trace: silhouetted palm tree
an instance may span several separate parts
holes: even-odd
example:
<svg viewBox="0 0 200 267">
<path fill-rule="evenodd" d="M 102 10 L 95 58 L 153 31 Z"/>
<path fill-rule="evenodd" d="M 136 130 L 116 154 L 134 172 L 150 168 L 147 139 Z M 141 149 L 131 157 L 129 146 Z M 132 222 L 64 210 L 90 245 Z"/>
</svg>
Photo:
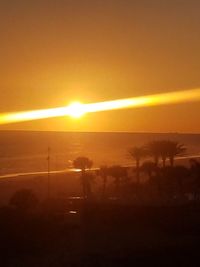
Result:
<svg viewBox="0 0 200 267">
<path fill-rule="evenodd" d="M 158 166 L 159 159 L 160 155 L 160 142 L 158 141 L 153 141 L 149 142 L 146 146 L 146 150 L 147 149 L 149 155 L 153 157 L 154 161 L 156 166 Z"/>
<path fill-rule="evenodd" d="M 109 175 L 115 178 L 115 183 L 117 196 L 118 194 L 119 196 L 121 184 L 122 179 L 126 177 L 127 175 L 126 167 L 125 169 L 124 167 L 117 165 L 113 165 L 115 166 L 111 166 L 108 171 L 109 171 Z"/>
<path fill-rule="evenodd" d="M 90 186 L 90 181 L 89 177 L 86 173 L 86 169 L 90 169 L 92 167 L 93 163 L 91 160 L 86 157 L 79 157 L 74 160 L 73 164 L 76 169 L 80 169 L 81 171 L 81 177 L 83 189 L 83 197 L 87 199 L 90 194 L 91 189 Z"/>
<path fill-rule="evenodd" d="M 107 179 L 109 174 L 109 170 L 108 166 L 104 165 L 102 166 L 101 166 L 99 170 L 99 174 L 102 178 L 103 182 L 102 195 L 103 199 L 105 197 L 107 184 Z"/>
<path fill-rule="evenodd" d="M 160 147 L 159 151 L 160 153 L 161 158 L 163 163 L 163 167 L 167 166 L 166 165 L 166 161 L 168 156 L 168 145 L 169 141 L 165 140 L 160 140 L 162 141 L 158 141 L 158 147 Z"/>
<path fill-rule="evenodd" d="M 136 174 L 137 182 L 139 185 L 140 179 L 140 165 L 141 159 L 145 157 L 147 153 L 146 154 L 146 149 L 143 147 L 138 147 L 136 146 L 132 148 L 129 151 L 129 153 L 134 160 L 135 160 L 136 166 Z"/>
<path fill-rule="evenodd" d="M 182 154 L 186 149 L 183 145 L 178 143 L 178 142 L 167 140 L 160 140 L 156 141 L 153 141 L 146 145 L 149 155 L 153 156 L 156 165 L 158 165 L 159 159 L 161 157 L 163 163 L 163 167 L 165 167 L 167 158 L 169 158 L 170 162 L 170 165 L 173 166 L 174 164 L 174 158 L 177 156 Z"/>
<path fill-rule="evenodd" d="M 167 151 L 167 155 L 170 161 L 170 165 L 173 166 L 174 166 L 174 161 L 175 157 L 181 155 L 186 151 L 186 147 L 184 145 L 174 141 L 168 141 L 167 145 L 168 149 Z"/>
<path fill-rule="evenodd" d="M 153 172 L 156 172 L 157 168 L 155 163 L 151 161 L 147 160 L 149 161 L 142 162 L 144 163 L 142 164 L 140 169 L 145 173 L 148 175 L 149 179 L 149 181 L 152 177 Z"/>
</svg>

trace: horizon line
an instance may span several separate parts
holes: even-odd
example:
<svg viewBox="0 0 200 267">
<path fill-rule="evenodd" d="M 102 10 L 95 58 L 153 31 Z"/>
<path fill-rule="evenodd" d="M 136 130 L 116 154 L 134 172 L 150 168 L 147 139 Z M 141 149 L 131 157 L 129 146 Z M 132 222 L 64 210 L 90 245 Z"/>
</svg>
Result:
<svg viewBox="0 0 200 267">
<path fill-rule="evenodd" d="M 115 131 L 77 131 L 59 130 L 37 130 L 19 129 L 0 129 L 0 132 L 46 132 L 63 133 L 109 133 L 118 133 L 137 134 L 175 134 L 180 135 L 187 134 L 196 135 L 200 135 L 200 132 L 177 132 L 171 131 L 173 132 L 164 132 L 144 131 L 121 131 L 123 130 Z"/>
</svg>

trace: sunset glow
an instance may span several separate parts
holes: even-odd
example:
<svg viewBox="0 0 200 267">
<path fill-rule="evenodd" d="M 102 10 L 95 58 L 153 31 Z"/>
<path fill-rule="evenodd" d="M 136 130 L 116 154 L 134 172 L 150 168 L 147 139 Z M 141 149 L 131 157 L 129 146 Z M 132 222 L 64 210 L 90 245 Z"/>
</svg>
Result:
<svg viewBox="0 0 200 267">
<path fill-rule="evenodd" d="M 73 118 L 81 118 L 84 114 L 89 113 L 99 112 L 113 110 L 123 109 L 144 107 L 164 105 L 175 104 L 193 101 L 200 101 L 200 89 L 194 89 L 190 90 L 159 94 L 123 99 L 108 101 L 93 103 L 86 104 L 82 104 L 79 102 L 75 102 L 65 107 L 54 108 L 48 109 L 28 111 L 12 113 L 6 113 L 0 115 L 0 124 L 5 124 L 36 120 L 40 119 L 51 118 L 56 117 L 69 116 Z"/>
</svg>

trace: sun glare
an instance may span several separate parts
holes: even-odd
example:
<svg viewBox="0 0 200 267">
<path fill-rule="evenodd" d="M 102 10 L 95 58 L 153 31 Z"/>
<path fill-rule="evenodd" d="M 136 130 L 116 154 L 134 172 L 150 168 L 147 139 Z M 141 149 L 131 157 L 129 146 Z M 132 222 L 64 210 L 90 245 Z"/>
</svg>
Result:
<svg viewBox="0 0 200 267">
<path fill-rule="evenodd" d="M 193 89 L 181 91 L 170 92 L 145 96 L 142 96 L 124 99 L 120 99 L 109 101 L 100 102 L 94 103 L 83 104 L 79 102 L 73 102 L 69 105 L 64 107 L 60 107 L 48 109 L 17 112 L 0 114 L 0 124 L 5 124 L 21 122 L 58 117 L 69 116 L 75 119 L 81 118 L 84 114 L 90 113 L 120 109 L 135 108 L 153 106 L 165 105 L 183 103 L 194 101 L 200 101 L 200 88 L 196 88 L 198 89 Z"/>
<path fill-rule="evenodd" d="M 83 116 L 86 112 L 84 108 L 84 104 L 82 104 L 79 102 L 75 102 L 71 103 L 68 107 L 68 115 L 74 118 L 79 118 Z"/>
</svg>

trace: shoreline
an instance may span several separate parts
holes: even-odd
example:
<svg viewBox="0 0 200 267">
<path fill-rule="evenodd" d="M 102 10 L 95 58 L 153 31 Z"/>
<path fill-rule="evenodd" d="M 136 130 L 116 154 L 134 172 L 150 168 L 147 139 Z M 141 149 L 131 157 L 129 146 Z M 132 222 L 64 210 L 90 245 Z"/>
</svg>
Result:
<svg viewBox="0 0 200 267">
<path fill-rule="evenodd" d="M 0 175 L 0 180 L 12 178 L 17 178 L 26 176 L 43 175 L 47 175 L 48 173 L 48 171 L 32 171 L 28 172 L 11 173 Z M 75 173 L 80 172 L 80 170 L 73 168 L 67 168 L 69 169 L 58 170 L 54 170 L 50 171 L 50 174 L 56 174 L 71 173 Z M 200 154 L 198 154 L 196 155 L 184 156 L 175 158 L 175 161 L 179 161 L 189 159 L 198 159 L 200 158 Z M 128 165 L 123 165 L 123 167 L 127 167 L 128 168 L 136 166 L 133 164 L 126 164 Z M 99 167 L 95 167 L 97 168 L 92 168 L 89 170 L 94 171 L 99 170 Z"/>
</svg>

